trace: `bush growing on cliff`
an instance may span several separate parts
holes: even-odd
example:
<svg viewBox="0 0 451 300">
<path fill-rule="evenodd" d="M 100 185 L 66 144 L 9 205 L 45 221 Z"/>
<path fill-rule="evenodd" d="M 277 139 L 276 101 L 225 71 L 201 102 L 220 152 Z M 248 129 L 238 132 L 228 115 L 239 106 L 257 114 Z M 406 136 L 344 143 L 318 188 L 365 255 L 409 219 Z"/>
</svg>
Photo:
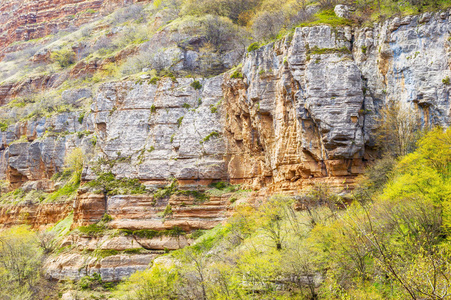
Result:
<svg viewBox="0 0 451 300">
<path fill-rule="evenodd" d="M 75 53 L 70 49 L 65 48 L 60 50 L 52 52 L 51 57 L 52 60 L 58 63 L 58 65 L 62 68 L 66 68 L 75 63 L 76 59 Z"/>
<path fill-rule="evenodd" d="M 147 192 L 145 186 L 140 183 L 138 179 L 121 178 L 117 178 L 112 172 L 107 172 L 105 173 L 100 173 L 96 179 L 89 182 L 88 184 L 91 188 L 98 189 L 100 188 L 103 192 L 109 195 L 128 194 L 146 194 Z"/>
</svg>

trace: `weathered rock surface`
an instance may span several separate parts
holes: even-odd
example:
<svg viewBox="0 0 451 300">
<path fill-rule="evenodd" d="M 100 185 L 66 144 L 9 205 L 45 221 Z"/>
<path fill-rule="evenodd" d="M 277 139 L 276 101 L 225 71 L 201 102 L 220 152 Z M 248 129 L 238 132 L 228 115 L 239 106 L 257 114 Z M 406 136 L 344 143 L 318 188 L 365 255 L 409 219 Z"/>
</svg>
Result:
<svg viewBox="0 0 451 300">
<path fill-rule="evenodd" d="M 126 80 L 104 83 L 94 94 L 89 90 L 67 90 L 62 95 L 62 100 L 76 107 L 85 98 L 93 98 L 91 109 L 80 119 L 82 112 L 69 112 L 16 124 L 1 133 L 0 178 L 9 180 L 12 188 L 55 190 L 51 176 L 63 169 L 65 157 L 76 147 L 82 148 L 89 158 L 82 175 L 83 183 L 96 179 L 98 168 L 105 172 L 111 172 L 119 178 L 136 178 L 151 191 L 164 187 L 170 178 L 176 178 L 182 190 L 204 191 L 211 182 L 223 180 L 264 191 L 262 198 L 276 192 L 299 194 L 315 184 L 324 183 L 341 192 L 353 187 L 355 179 L 376 156 L 374 145 L 375 118 L 382 107 L 393 100 L 416 110 L 425 124 L 450 126 L 450 15 L 446 12 L 389 20 L 370 28 L 333 28 L 326 26 L 297 28 L 293 35 L 246 54 L 238 71 L 244 76 L 231 76 L 232 72 L 206 79 L 196 78 L 165 78 L 151 81 L 148 75 L 136 81 Z M 151 230 L 168 230 L 179 227 L 186 231 L 212 228 L 226 219 L 229 214 L 229 195 L 212 197 L 207 201 L 200 201 L 186 194 L 157 199 L 150 195 L 109 195 L 81 190 L 73 204 L 75 227 L 97 223 L 106 213 L 114 219 L 107 225 L 112 229 Z M 80 277 L 98 271 L 108 280 L 115 280 L 145 267 L 153 258 L 153 254 L 137 255 L 115 255 L 100 260 L 77 252 L 52 258 L 47 264 L 50 278 Z M 159 237 L 148 239 L 133 236 L 99 238 L 78 237 L 66 242 L 78 249 L 126 250 L 131 249 L 176 249 L 191 243 L 187 238 Z M 7 226 L 27 221 L 37 227 L 54 223 L 68 214 L 70 204 L 6 206 L 0 207 L 0 223 Z M 168 52 L 162 53 L 162 60 L 181 59 L 171 67 L 178 69 L 200 68 L 195 54 L 168 47 Z M 9 98 L 23 90 L 18 86 L 1 86 L 0 100 Z M 79 66 L 82 73 L 90 66 Z"/>
<path fill-rule="evenodd" d="M 121 177 L 130 177 L 145 180 L 164 181 L 171 177 L 181 180 L 202 180 L 227 179 L 224 160 L 224 141 L 220 136 L 222 132 L 221 112 L 220 105 L 222 97 L 221 77 L 199 81 L 202 87 L 199 91 L 191 86 L 195 79 L 181 78 L 174 81 L 169 78 L 164 78 L 156 84 L 145 82 L 114 82 L 102 85 L 92 106 L 92 112 L 98 138 L 97 144 L 100 152 L 105 159 L 116 162 L 111 171 Z M 95 175 L 89 170 L 84 176 L 85 180 L 93 179 Z"/>
<path fill-rule="evenodd" d="M 48 258 L 44 263 L 44 268 L 46 271 L 45 276 L 52 280 L 63 280 L 69 278 L 77 280 L 84 276 L 96 273 L 101 275 L 103 281 L 118 281 L 129 276 L 137 271 L 146 269 L 151 262 L 158 254 L 140 254 L 128 255 L 124 254 L 114 255 L 103 258 L 99 258 L 87 255 L 76 253 L 69 253 Z"/>
<path fill-rule="evenodd" d="M 109 11 L 116 7 L 136 2 L 133 0 L 122 1 L 112 0 L 63 0 L 58 1 L 48 0 L 41 0 L 37 1 L 27 0 L 25 1 L 2 1 L 0 4 L 0 57 L 2 57 L 7 46 L 17 41 L 25 41 L 40 38 L 67 28 L 73 26 L 77 26 L 91 21 L 102 13 Z"/>
<path fill-rule="evenodd" d="M 399 101 L 407 106 L 417 108 L 425 124 L 433 124 L 448 127 L 450 123 L 450 105 L 449 98 L 450 86 L 446 79 L 451 77 L 450 63 L 451 59 L 449 35 L 451 25 L 449 12 L 439 12 L 437 13 L 427 13 L 423 15 L 392 19 L 382 24 L 376 24 L 374 28 L 359 28 L 354 31 L 355 41 L 353 49 L 353 55 L 362 75 L 366 89 L 365 102 L 366 108 L 375 111 L 389 101 Z"/>
<path fill-rule="evenodd" d="M 30 203 L 30 204 L 11 205 L 5 206 L 0 206 L 0 228 L 23 224 L 28 224 L 34 228 L 38 229 L 52 226 L 69 215 L 73 211 L 72 203 L 50 203 L 38 205 Z"/>
</svg>

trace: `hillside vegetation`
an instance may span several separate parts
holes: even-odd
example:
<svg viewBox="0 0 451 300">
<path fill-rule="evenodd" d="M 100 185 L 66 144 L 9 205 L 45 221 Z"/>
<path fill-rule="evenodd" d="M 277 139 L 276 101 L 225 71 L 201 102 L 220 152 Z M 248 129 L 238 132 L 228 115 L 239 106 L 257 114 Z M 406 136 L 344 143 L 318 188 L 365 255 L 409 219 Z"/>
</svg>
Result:
<svg viewBox="0 0 451 300">
<path fill-rule="evenodd" d="M 90 88 L 95 90 L 100 83 L 123 78 L 139 80 L 140 76 L 148 76 L 156 81 L 162 77 L 207 77 L 217 75 L 230 69 L 239 64 L 243 53 L 248 50 L 254 50 L 265 44 L 283 37 L 293 31 L 296 27 L 326 24 L 333 26 L 372 26 L 373 22 L 381 22 L 388 18 L 448 8 L 451 4 L 449 0 L 297 0 L 158 0 L 151 3 L 142 2 L 118 10 L 107 16 L 98 15 L 96 20 L 79 28 L 74 27 L 37 39 L 13 43 L 0 62 L 0 85 L 27 83 L 28 78 L 52 78 L 52 86 L 47 87 L 45 91 L 24 88 L 6 105 L 0 108 L 0 127 L 4 130 L 10 125 L 18 121 L 34 120 L 40 117 L 46 117 L 59 113 L 77 110 L 88 110 L 89 102 L 75 105 L 62 98 L 62 92 L 69 88 Z M 348 4 L 354 12 L 348 19 L 337 17 L 333 11 L 335 4 Z M 190 53 L 188 61 L 183 63 L 183 52 Z"/>
<path fill-rule="evenodd" d="M 372 193 L 367 189 L 359 189 L 349 207 L 341 197 L 331 194 L 326 186 L 317 186 L 309 194 L 298 197 L 275 196 L 265 203 L 237 205 L 235 214 L 226 224 L 207 232 L 197 240 L 195 245 L 174 252 L 156 261 L 150 270 L 136 273 L 118 287 L 115 295 L 120 299 L 444 299 L 448 297 L 450 286 L 451 263 L 449 233 L 451 222 L 451 130 L 444 131 L 438 128 L 429 132 L 418 141 L 417 150 L 397 160 L 392 170 L 375 167 L 369 171 L 364 183 L 368 186 L 382 176 L 388 178 L 382 190 Z"/>
</svg>

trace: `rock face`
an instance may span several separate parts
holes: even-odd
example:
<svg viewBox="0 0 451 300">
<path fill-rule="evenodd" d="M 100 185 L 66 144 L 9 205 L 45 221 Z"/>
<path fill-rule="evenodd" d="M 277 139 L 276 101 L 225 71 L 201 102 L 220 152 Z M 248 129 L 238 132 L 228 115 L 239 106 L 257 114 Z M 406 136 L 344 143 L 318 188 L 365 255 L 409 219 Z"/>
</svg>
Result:
<svg viewBox="0 0 451 300">
<path fill-rule="evenodd" d="M 152 260 L 157 256 L 156 254 L 114 255 L 99 259 L 91 256 L 74 253 L 60 255 L 47 259 L 43 266 L 46 270 L 46 277 L 52 280 L 63 280 L 69 278 L 77 280 L 84 276 L 96 273 L 101 275 L 103 281 L 118 281 L 127 277 L 137 271 L 146 269 Z"/>
<path fill-rule="evenodd" d="M 0 206 L 0 228 L 23 224 L 28 224 L 37 229 L 52 226 L 69 215 L 73 209 L 71 203 L 53 203 L 37 205 L 32 203 L 28 204 L 24 204 L 12 206 Z"/>
<path fill-rule="evenodd" d="M 369 138 L 364 131 L 364 117 L 360 113 L 364 100 L 360 70 L 351 55 L 351 29 L 339 29 L 335 31 L 326 26 L 309 28 L 297 28 L 292 41 L 284 40 L 266 46 L 247 55 L 243 64 L 243 79 L 231 79 L 225 81 L 224 86 L 227 115 L 226 128 L 229 152 L 232 156 L 229 166 L 229 174 L 236 179 L 252 180 L 258 187 L 270 182 L 284 189 L 299 189 L 304 185 L 313 183 L 318 178 L 339 178 L 342 183 L 344 177 L 352 181 L 353 177 L 363 171 L 364 146 Z"/>
<path fill-rule="evenodd" d="M 176 228 L 187 232 L 212 228 L 228 218 L 231 195 L 214 196 L 200 201 L 194 196 L 205 191 L 207 185 L 213 182 L 226 181 L 264 192 L 264 197 L 276 192 L 301 193 L 316 184 L 328 184 L 338 192 L 352 188 L 356 178 L 377 155 L 374 148 L 375 120 L 381 108 L 389 102 L 398 101 L 404 107 L 414 108 L 426 125 L 450 126 L 450 15 L 446 12 L 388 20 L 371 28 L 317 26 L 298 28 L 292 35 L 244 55 L 241 66 L 224 74 L 206 79 L 164 77 L 160 79 L 142 75 L 139 80 L 124 79 L 103 84 L 94 92 L 88 89 L 70 89 L 62 93 L 61 100 L 74 107 L 72 111 L 20 122 L 1 132 L 0 177 L 9 181 L 11 189 L 54 191 L 58 188 L 51 179 L 54 174 L 63 170 L 65 157 L 75 148 L 81 148 L 87 157 L 82 176 L 83 184 L 96 179 L 100 171 L 111 173 L 117 178 L 135 178 L 153 192 L 176 179 L 182 192 L 158 198 L 150 192 L 144 195 L 110 195 L 104 190 L 95 191 L 82 187 L 73 203 L 6 205 L 0 206 L 0 223 L 7 226 L 27 222 L 37 228 L 52 224 L 74 211 L 74 228 L 98 223 L 106 213 L 114 219 L 108 225 L 110 229 L 170 231 Z M 72 252 L 51 259 L 47 262 L 48 276 L 55 279 L 76 278 L 99 271 L 106 280 L 117 280 L 147 266 L 156 253 L 132 254 L 121 253 L 100 259 Z M 66 242 L 75 249 L 136 250 L 156 251 L 177 249 L 191 243 L 189 239 L 167 235 L 149 238 L 136 236 L 74 237 Z M 171 53 L 160 54 L 166 57 L 177 57 L 181 69 L 199 60 L 172 48 Z M 21 90 L 20 86 L 1 86 L 0 100 L 12 97 Z M 84 101 L 92 99 L 89 111 L 81 111 Z M 4 34 L 11 36 L 11 28 Z"/>
<path fill-rule="evenodd" d="M 129 177 L 149 181 L 165 181 L 171 177 L 192 182 L 204 180 L 228 179 L 223 158 L 225 145 L 221 135 L 223 128 L 221 117 L 222 81 L 220 76 L 212 79 L 197 81 L 202 87 L 197 90 L 191 86 L 195 79 L 180 78 L 176 80 L 165 78 L 155 84 L 144 81 L 134 82 L 114 82 L 102 85 L 92 106 L 92 113 L 98 138 L 97 142 L 99 151 L 107 160 L 116 162 L 111 171 L 121 177 Z M 89 170 L 83 179 L 88 180 L 95 178 Z"/>
<path fill-rule="evenodd" d="M 373 28 L 366 28 L 356 29 L 354 34 L 355 38 L 353 53 L 357 64 L 361 72 L 366 89 L 365 97 L 369 109 L 381 107 L 389 101 L 399 101 L 408 106 L 417 108 L 425 124 L 433 124 L 447 127 L 450 123 L 450 105 L 449 100 L 450 86 L 447 80 L 451 76 L 450 63 L 450 48 L 451 44 L 449 40 L 450 16 L 449 12 L 442 12 L 438 13 L 428 13 L 418 16 L 409 16 L 402 19 L 398 18 L 377 25 Z"/>
<path fill-rule="evenodd" d="M 45 36 L 68 28 L 72 26 L 77 26 L 90 21 L 99 16 L 99 14 L 119 6 L 136 2 L 132 0 L 123 1 L 111 0 L 61 0 L 57 1 L 49 0 L 27 0 L 23 1 L 1 1 L 0 6 L 0 58 L 7 52 L 6 46 L 18 41 L 25 41 L 40 38 Z"/>
</svg>

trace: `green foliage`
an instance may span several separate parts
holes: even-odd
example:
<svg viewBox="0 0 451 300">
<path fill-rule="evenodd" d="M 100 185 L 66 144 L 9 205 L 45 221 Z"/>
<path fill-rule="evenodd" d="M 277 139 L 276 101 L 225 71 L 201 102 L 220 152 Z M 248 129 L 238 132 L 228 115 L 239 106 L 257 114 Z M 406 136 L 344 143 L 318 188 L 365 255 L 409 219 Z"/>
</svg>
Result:
<svg viewBox="0 0 451 300">
<path fill-rule="evenodd" d="M 85 226 L 81 226 L 77 228 L 80 233 L 85 234 L 89 236 L 97 236 L 103 234 L 107 228 L 106 227 L 103 223 L 95 223 L 97 224 L 93 224 Z"/>
<path fill-rule="evenodd" d="M 93 255 L 98 258 L 104 258 L 110 256 L 118 255 L 120 252 L 116 250 L 112 249 L 97 249 L 93 251 Z"/>
<path fill-rule="evenodd" d="M 112 221 L 113 219 L 109 214 L 105 213 L 102 218 L 101 221 L 102 222 L 106 223 Z"/>
<path fill-rule="evenodd" d="M 208 194 L 199 191 L 193 190 L 179 190 L 174 194 L 181 195 L 191 196 L 195 198 L 195 203 L 203 203 L 209 200 L 210 198 Z"/>
<path fill-rule="evenodd" d="M 176 292 L 177 283 L 179 282 L 179 276 L 175 266 L 167 266 L 164 264 L 156 264 L 149 270 L 139 271 L 131 275 L 127 282 L 120 284 L 115 292 L 114 296 L 120 299 L 173 299 Z"/>
<path fill-rule="evenodd" d="M 183 118 L 185 117 L 181 116 L 183 117 L 178 118 L 177 123 L 178 128 L 180 128 L 180 127 L 182 124 Z"/>
<path fill-rule="evenodd" d="M 260 44 L 257 42 L 253 42 L 255 43 L 250 44 L 247 49 L 248 52 L 251 52 L 256 50 L 260 48 Z"/>
<path fill-rule="evenodd" d="M 102 284 L 102 279 L 100 274 L 98 273 L 93 273 L 91 276 L 87 275 L 81 278 L 78 282 L 79 287 L 83 290 L 91 290 L 98 286 Z"/>
<path fill-rule="evenodd" d="M 178 183 L 176 179 L 172 178 L 171 180 L 170 178 L 170 183 L 163 188 L 161 188 L 154 193 L 153 198 L 156 200 L 167 198 L 171 196 L 172 195 L 180 195 L 191 196 L 195 198 L 195 202 L 200 203 L 202 203 L 208 200 L 209 200 L 209 196 L 206 194 L 202 192 L 193 190 L 179 190 L 178 187 Z M 170 206 L 166 208 L 169 210 Z M 165 212 L 164 215 L 168 215 Z"/>
<path fill-rule="evenodd" d="M 202 143 L 208 142 L 211 138 L 215 137 L 219 137 L 219 133 L 215 131 L 212 132 L 205 137 L 203 139 L 201 142 Z"/>
<path fill-rule="evenodd" d="M 0 131 L 5 132 L 8 128 L 8 124 L 3 122 L 0 122 Z"/>
<path fill-rule="evenodd" d="M 58 65 L 62 68 L 66 68 L 75 63 L 76 59 L 75 53 L 70 49 L 66 48 L 60 49 L 62 50 L 52 52 L 51 57 L 52 60 L 58 63 Z"/>
<path fill-rule="evenodd" d="M 140 183 L 139 179 L 119 178 L 121 179 L 116 178 L 112 172 L 108 172 L 104 173 L 100 173 L 96 179 L 86 184 L 92 188 L 98 189 L 102 189 L 104 193 L 108 195 L 131 194 L 146 194 L 147 192 L 145 186 Z"/>
<path fill-rule="evenodd" d="M 307 51 L 307 52 L 309 55 L 316 54 L 323 55 L 321 54 L 340 53 L 347 54 L 351 54 L 351 52 L 347 47 L 337 48 L 319 48 L 316 46 Z"/>
<path fill-rule="evenodd" d="M 151 113 L 155 113 L 156 112 L 156 108 L 155 104 L 152 104 L 150 111 L 151 109 Z"/>
<path fill-rule="evenodd" d="M 43 253 L 37 234 L 29 229 L 27 226 L 22 225 L 0 231 L 0 299 L 37 299 L 39 291 L 42 288 L 39 286 L 41 261 Z"/>
<path fill-rule="evenodd" d="M 211 104 L 210 107 L 211 113 L 217 113 L 218 109 L 222 102 L 223 101 L 218 101 L 215 105 Z"/>
<path fill-rule="evenodd" d="M 80 183 L 69 182 L 64 185 L 64 186 L 60 188 L 56 191 L 50 194 L 46 197 L 44 201 L 47 202 L 54 202 L 56 201 L 69 199 L 73 196 L 77 194 L 76 193 L 79 187 Z"/>
<path fill-rule="evenodd" d="M 172 227 L 174 228 L 159 231 L 146 229 L 131 231 L 133 230 L 121 230 L 123 234 L 127 235 L 131 235 L 143 238 L 151 239 L 155 237 L 161 237 L 165 236 L 176 237 L 186 234 L 184 230 L 177 226 Z"/>
<path fill-rule="evenodd" d="M 173 214 L 172 208 L 170 204 L 168 204 L 165 209 L 162 215 L 164 217 L 169 216 Z"/>
<path fill-rule="evenodd" d="M 354 22 L 348 19 L 337 17 L 333 9 L 328 9 L 330 10 L 322 10 L 315 14 L 314 16 L 314 20 L 310 22 L 302 23 L 299 25 L 303 27 L 306 26 L 327 25 L 334 27 L 347 26 L 351 26 L 355 23 Z"/>
<path fill-rule="evenodd" d="M 192 87 L 196 90 L 200 90 L 202 87 L 201 83 L 197 80 L 193 81 L 190 85 Z"/>
<path fill-rule="evenodd" d="M 442 80 L 443 84 L 448 85 L 450 85 L 451 81 L 449 76 L 448 76 Z"/>
<path fill-rule="evenodd" d="M 232 79 L 243 78 L 243 74 L 237 70 L 235 70 L 230 77 Z"/>
<path fill-rule="evenodd" d="M 150 83 L 154 85 L 156 85 L 161 79 L 160 77 L 156 76 L 155 76 L 151 78 L 149 82 Z"/>
<path fill-rule="evenodd" d="M 189 237 L 197 239 L 195 244 L 170 253 L 165 263 L 174 273 L 159 274 L 161 282 L 167 282 L 169 274 L 177 274 L 178 280 L 169 286 L 164 286 L 153 295 L 154 299 L 171 292 L 173 298 L 186 297 L 196 299 L 229 299 L 255 299 L 255 293 L 261 299 L 417 299 L 429 294 L 432 299 L 442 297 L 451 286 L 447 276 L 451 271 L 450 245 L 447 238 L 451 225 L 451 130 L 444 131 L 438 127 L 424 135 L 418 142 L 416 151 L 397 160 L 387 157 L 368 170 L 359 200 L 350 204 L 332 192 L 328 185 L 316 185 L 308 193 L 293 197 L 275 196 L 256 205 L 239 205 L 235 207 L 235 212 L 225 225 L 201 233 L 193 232 Z M 159 268 L 153 267 L 144 274 L 148 279 L 139 282 L 127 281 L 122 284 L 119 291 L 129 290 L 138 295 L 148 289 L 149 276 Z M 224 182 L 217 182 L 210 185 L 214 190 L 225 191 L 231 186 Z M 435 278 L 430 282 L 424 278 Z"/>
<path fill-rule="evenodd" d="M 79 115 L 78 120 L 78 121 L 81 125 L 82 124 L 85 116 L 85 112 L 83 112 Z"/>
<path fill-rule="evenodd" d="M 171 178 L 173 179 L 170 179 L 170 183 L 163 188 L 159 189 L 158 191 L 154 193 L 153 198 L 157 200 L 160 199 L 166 198 L 170 196 L 176 192 L 177 190 L 177 186 L 178 184 L 176 179 L 175 178 Z"/>
</svg>

